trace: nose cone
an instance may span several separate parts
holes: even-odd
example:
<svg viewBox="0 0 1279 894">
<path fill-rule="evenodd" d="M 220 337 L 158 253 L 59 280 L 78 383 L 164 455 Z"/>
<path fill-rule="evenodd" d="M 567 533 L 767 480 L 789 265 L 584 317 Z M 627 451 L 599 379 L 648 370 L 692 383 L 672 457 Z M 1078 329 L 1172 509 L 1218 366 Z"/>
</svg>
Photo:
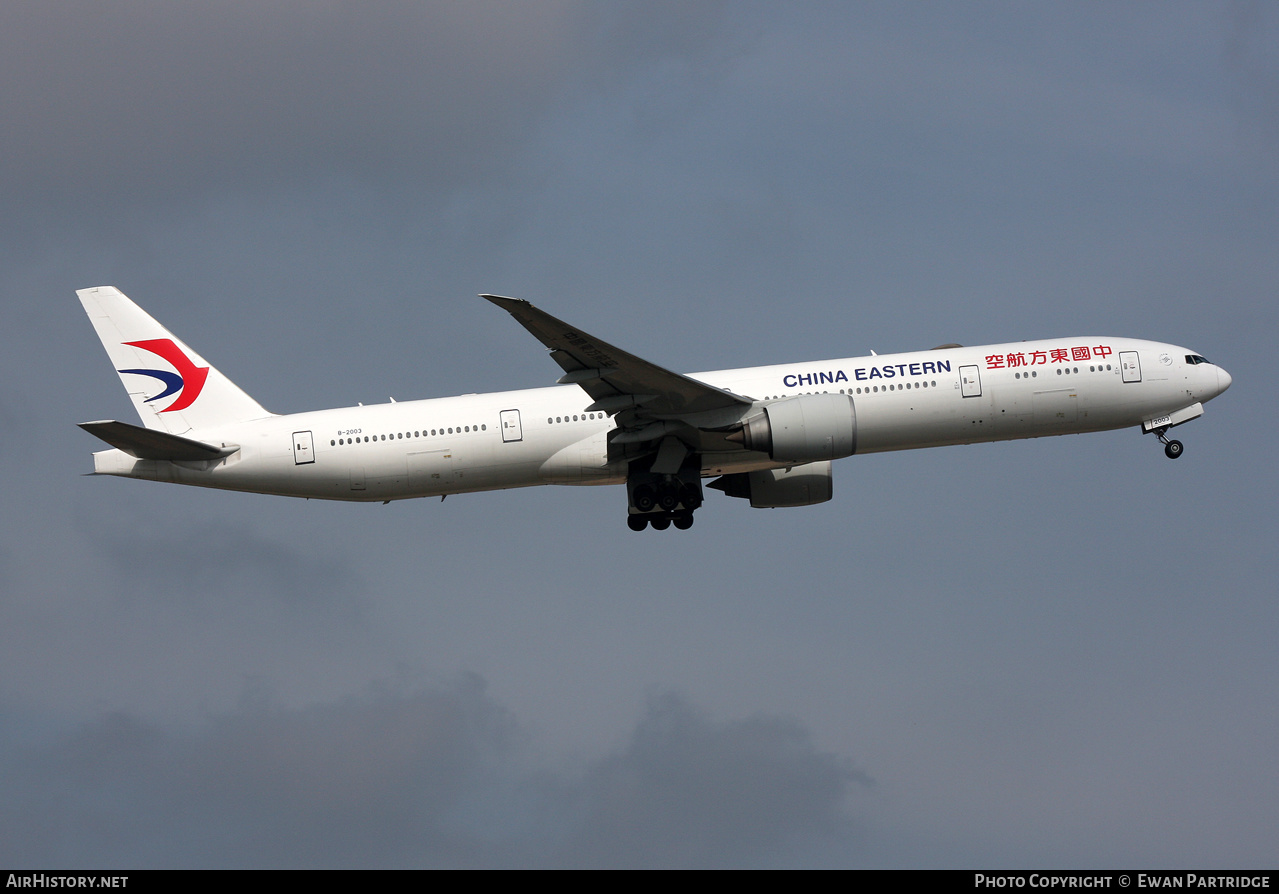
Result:
<svg viewBox="0 0 1279 894">
<path fill-rule="evenodd" d="M 1218 395 L 1229 388 L 1232 382 L 1232 378 L 1229 373 L 1219 367 L 1217 368 L 1218 388 Z"/>
</svg>

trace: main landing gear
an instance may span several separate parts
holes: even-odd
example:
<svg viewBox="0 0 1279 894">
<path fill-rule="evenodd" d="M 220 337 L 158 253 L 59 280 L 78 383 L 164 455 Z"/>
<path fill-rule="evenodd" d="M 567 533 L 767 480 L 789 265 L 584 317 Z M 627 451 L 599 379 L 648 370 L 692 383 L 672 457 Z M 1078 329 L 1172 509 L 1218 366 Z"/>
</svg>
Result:
<svg viewBox="0 0 1279 894">
<path fill-rule="evenodd" d="M 1180 457 L 1184 450 L 1184 445 L 1178 440 L 1171 440 L 1166 437 L 1167 426 L 1163 428 L 1154 429 L 1154 432 L 1160 441 L 1165 445 L 1164 448 L 1165 455 L 1170 459 L 1176 459 Z"/>
<path fill-rule="evenodd" d="M 650 525 L 656 530 L 665 530 L 673 524 L 678 530 L 686 530 L 692 527 L 694 519 L 692 511 L 681 511 L 683 512 L 663 513 L 633 514 L 628 515 L 627 522 L 629 528 L 634 531 L 641 531 Z"/>
<path fill-rule="evenodd" d="M 677 530 L 687 530 L 693 525 L 693 513 L 703 503 L 700 475 L 700 461 L 683 466 L 676 474 L 663 474 L 632 468 L 627 481 L 629 512 L 627 524 L 632 531 L 641 531 L 651 525 L 654 530 L 666 530 L 673 524 Z"/>
</svg>

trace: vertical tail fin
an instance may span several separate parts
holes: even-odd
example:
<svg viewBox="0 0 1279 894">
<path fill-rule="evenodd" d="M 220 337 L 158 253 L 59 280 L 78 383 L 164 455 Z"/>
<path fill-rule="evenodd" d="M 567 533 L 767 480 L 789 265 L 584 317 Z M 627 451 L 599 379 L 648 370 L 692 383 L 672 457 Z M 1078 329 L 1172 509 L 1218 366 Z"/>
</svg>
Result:
<svg viewBox="0 0 1279 894">
<path fill-rule="evenodd" d="M 114 287 L 106 286 L 76 291 L 145 427 L 175 434 L 270 416 L 269 412 Z"/>
</svg>

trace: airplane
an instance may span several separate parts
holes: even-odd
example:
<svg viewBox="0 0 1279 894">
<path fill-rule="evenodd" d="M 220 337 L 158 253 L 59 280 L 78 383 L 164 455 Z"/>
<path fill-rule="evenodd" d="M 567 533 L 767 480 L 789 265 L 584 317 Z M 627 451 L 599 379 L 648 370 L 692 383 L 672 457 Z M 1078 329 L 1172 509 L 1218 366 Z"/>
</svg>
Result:
<svg viewBox="0 0 1279 894">
<path fill-rule="evenodd" d="M 268 411 L 113 286 L 76 292 L 144 425 L 111 420 L 79 424 L 112 448 L 93 453 L 94 474 L 297 497 L 364 502 L 450 495 L 537 485 L 626 485 L 629 528 L 688 529 L 704 497 L 702 484 L 760 508 L 804 507 L 832 499 L 832 461 L 859 454 L 1140 427 L 1158 438 L 1169 458 L 1180 458 L 1184 446 L 1166 432 L 1203 414 L 1203 404 L 1231 386 L 1231 375 L 1199 354 L 1171 344 L 1117 337 L 1074 337 L 971 347 L 949 344 L 930 350 L 680 375 L 629 353 L 516 298 L 481 295 L 508 313 L 546 347 L 562 371 L 555 386 L 278 415 Z"/>
</svg>

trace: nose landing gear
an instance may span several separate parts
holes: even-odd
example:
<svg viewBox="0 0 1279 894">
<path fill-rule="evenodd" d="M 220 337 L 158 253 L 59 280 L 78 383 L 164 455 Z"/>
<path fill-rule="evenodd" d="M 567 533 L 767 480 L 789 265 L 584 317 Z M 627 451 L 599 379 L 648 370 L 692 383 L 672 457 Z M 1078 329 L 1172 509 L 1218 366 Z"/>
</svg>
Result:
<svg viewBox="0 0 1279 894">
<path fill-rule="evenodd" d="M 1164 448 L 1165 455 L 1170 459 L 1176 459 L 1180 457 L 1184 450 L 1184 445 L 1178 440 L 1171 440 L 1166 437 L 1167 426 L 1162 428 L 1154 429 L 1154 432 L 1160 441 L 1165 445 Z"/>
</svg>

